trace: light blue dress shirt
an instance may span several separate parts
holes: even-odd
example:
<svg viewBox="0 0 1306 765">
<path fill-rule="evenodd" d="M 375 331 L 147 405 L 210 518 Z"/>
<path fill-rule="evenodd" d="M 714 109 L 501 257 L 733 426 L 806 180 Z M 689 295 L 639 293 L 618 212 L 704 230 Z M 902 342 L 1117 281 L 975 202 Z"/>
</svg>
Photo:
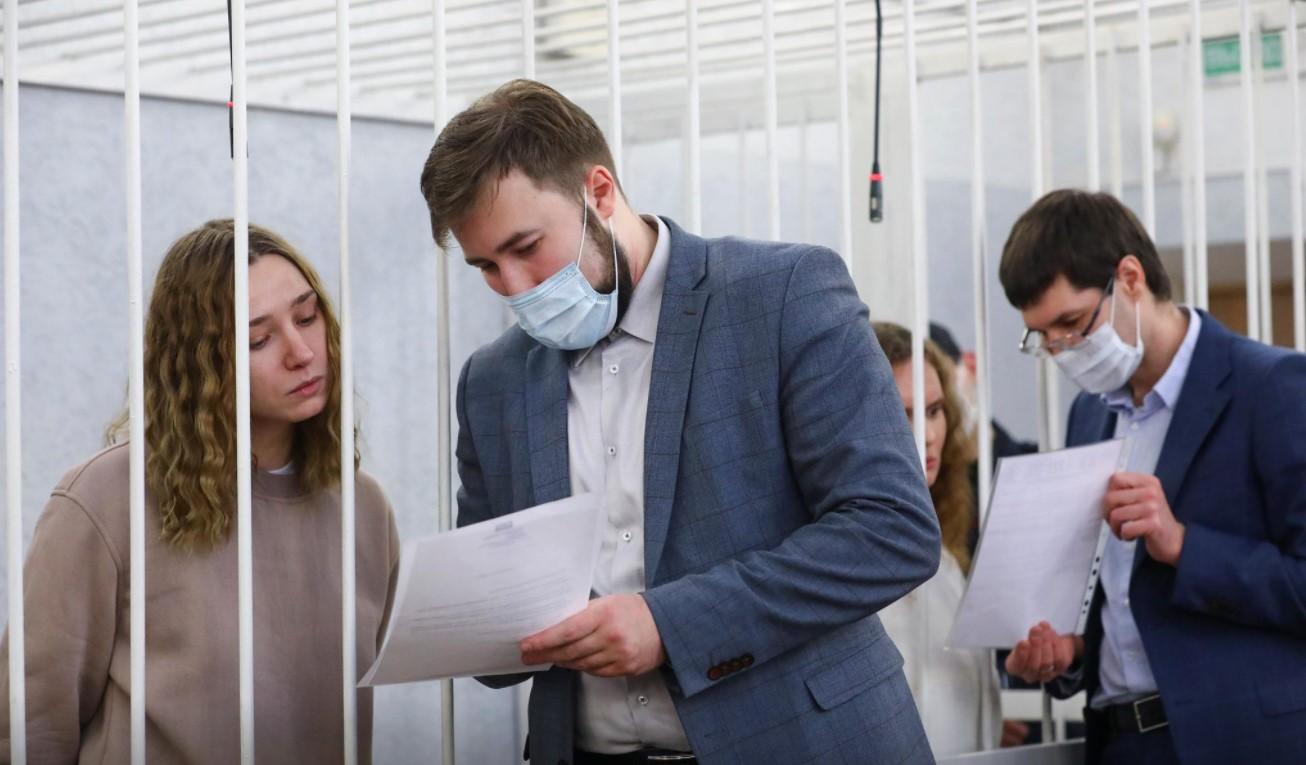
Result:
<svg viewBox="0 0 1306 765">
<path fill-rule="evenodd" d="M 1157 687 L 1139 631 L 1130 608 L 1129 589 L 1137 540 L 1126 542 L 1111 535 L 1106 544 L 1101 572 L 1101 585 L 1105 594 L 1102 616 L 1104 633 L 1099 670 L 1100 687 L 1091 702 L 1092 707 L 1099 708 L 1136 699 L 1157 692 Z M 1132 440 L 1127 467 L 1128 472 L 1148 474 L 1154 473 L 1190 364 L 1200 328 L 1200 317 L 1196 311 L 1183 308 L 1188 318 L 1187 332 L 1171 364 L 1140 406 L 1135 406 L 1128 386 L 1103 396 L 1104 402 L 1117 416 L 1115 435 Z"/>
</svg>

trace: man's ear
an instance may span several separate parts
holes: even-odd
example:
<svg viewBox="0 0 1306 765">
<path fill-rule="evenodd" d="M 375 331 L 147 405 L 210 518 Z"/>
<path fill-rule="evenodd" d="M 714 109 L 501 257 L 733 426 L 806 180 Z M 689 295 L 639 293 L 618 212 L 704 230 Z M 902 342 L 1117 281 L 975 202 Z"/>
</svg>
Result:
<svg viewBox="0 0 1306 765">
<path fill-rule="evenodd" d="M 973 380 L 977 375 L 977 357 L 974 351 L 964 351 L 961 356 L 960 363 L 971 376 Z"/>
<path fill-rule="evenodd" d="M 591 202 L 603 220 L 609 220 L 615 212 L 618 198 L 620 193 L 613 175 L 609 169 L 601 165 L 593 165 L 586 175 L 586 184 L 590 197 Z"/>
<path fill-rule="evenodd" d="M 1147 290 L 1146 275 L 1140 260 L 1134 254 L 1128 254 L 1118 263 L 1115 278 L 1115 290 L 1136 301 L 1142 297 L 1143 293 Z"/>
</svg>

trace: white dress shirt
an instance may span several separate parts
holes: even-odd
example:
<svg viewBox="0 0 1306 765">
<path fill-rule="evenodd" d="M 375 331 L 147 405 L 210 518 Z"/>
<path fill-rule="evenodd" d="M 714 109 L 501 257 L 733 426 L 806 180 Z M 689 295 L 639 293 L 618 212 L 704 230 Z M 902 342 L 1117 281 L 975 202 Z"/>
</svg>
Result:
<svg viewBox="0 0 1306 765">
<path fill-rule="evenodd" d="M 657 327 L 670 252 L 670 233 L 662 220 L 647 216 L 644 221 L 657 229 L 657 243 L 618 328 L 592 348 L 572 353 L 569 377 L 568 440 L 572 493 L 597 492 L 605 494 L 607 519 L 594 578 L 595 596 L 644 591 L 644 445 L 646 413 Z M 688 741 L 661 674 L 657 670 L 635 678 L 601 678 L 582 673 L 578 689 L 576 744 L 579 749 L 610 755 L 650 747 L 689 751 Z"/>
</svg>

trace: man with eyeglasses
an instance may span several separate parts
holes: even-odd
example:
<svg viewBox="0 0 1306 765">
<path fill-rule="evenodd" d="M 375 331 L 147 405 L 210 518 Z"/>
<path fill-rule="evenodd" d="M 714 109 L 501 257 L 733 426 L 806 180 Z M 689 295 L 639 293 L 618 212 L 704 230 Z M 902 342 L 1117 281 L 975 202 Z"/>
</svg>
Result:
<svg viewBox="0 0 1306 765">
<path fill-rule="evenodd" d="M 1027 324 L 1020 349 L 1037 357 L 1049 356 L 1083 390 L 1071 408 L 1066 440 L 1071 447 L 1119 436 L 1133 440 L 1127 469 L 1111 478 L 1103 514 L 1111 530 L 1085 636 L 1057 635 L 1046 622 L 1035 624 L 1006 660 L 1007 669 L 1062 699 L 1086 689 L 1089 763 L 1306 763 L 1306 356 L 1236 336 L 1203 311 L 1177 305 L 1154 245 L 1135 216 L 1111 195 L 1063 190 L 1047 194 L 1017 220 L 1004 248 L 999 274 L 1007 296 Z"/>
</svg>

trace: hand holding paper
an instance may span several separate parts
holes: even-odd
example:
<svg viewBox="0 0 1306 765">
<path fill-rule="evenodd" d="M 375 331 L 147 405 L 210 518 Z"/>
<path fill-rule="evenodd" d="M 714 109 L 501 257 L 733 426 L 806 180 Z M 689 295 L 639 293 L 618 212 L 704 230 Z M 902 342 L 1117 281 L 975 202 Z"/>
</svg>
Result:
<svg viewBox="0 0 1306 765">
<path fill-rule="evenodd" d="M 601 677 L 622 677 L 643 675 L 666 662 L 666 655 L 651 612 L 640 594 L 622 593 L 595 599 L 580 613 L 559 624 L 521 641 L 522 663 L 530 664 L 552 663 Z"/>
<path fill-rule="evenodd" d="M 544 669 L 548 664 L 524 665 L 519 641 L 586 610 L 599 543 L 600 496 L 589 493 L 521 511 L 442 534 L 404 544 L 395 601 L 385 642 L 378 658 L 360 684 L 370 686 L 451 677 L 516 673 Z"/>
</svg>

